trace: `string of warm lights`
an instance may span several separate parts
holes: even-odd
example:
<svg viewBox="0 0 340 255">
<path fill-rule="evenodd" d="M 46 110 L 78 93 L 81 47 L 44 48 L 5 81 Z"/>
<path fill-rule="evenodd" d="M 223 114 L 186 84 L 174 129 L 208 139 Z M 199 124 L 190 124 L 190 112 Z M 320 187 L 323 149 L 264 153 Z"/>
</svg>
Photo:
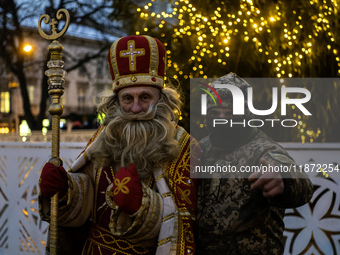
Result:
<svg viewBox="0 0 340 255">
<path fill-rule="evenodd" d="M 172 31 L 173 42 L 176 43 L 180 38 L 189 37 L 194 45 L 191 55 L 187 62 L 193 67 L 189 74 L 183 73 L 180 64 L 172 60 L 170 50 L 168 50 L 167 66 L 176 70 L 175 78 L 187 78 L 200 77 L 207 78 L 203 63 L 205 58 L 214 58 L 220 66 L 226 66 L 228 59 L 237 52 L 231 50 L 233 38 L 237 36 L 242 38 L 243 42 L 252 45 L 259 53 L 260 58 L 271 66 L 275 77 L 281 78 L 284 84 L 284 78 L 301 77 L 301 66 L 308 62 L 316 61 L 314 53 L 317 49 L 317 39 L 321 36 L 326 36 L 327 48 L 333 54 L 338 66 L 338 75 L 340 75 L 340 59 L 335 45 L 336 41 L 330 19 L 338 14 L 339 7 L 336 0 L 311 0 L 305 3 L 312 13 L 307 15 L 299 9 L 292 6 L 287 7 L 283 1 L 271 2 L 271 7 L 261 10 L 255 6 L 253 0 L 241 0 L 237 9 L 228 10 L 229 6 L 224 1 L 208 16 L 202 14 L 203 12 L 197 8 L 188 0 L 179 0 L 173 3 L 172 13 L 161 12 L 157 13 L 150 11 L 155 1 L 153 0 L 143 7 L 136 10 L 140 13 L 140 18 L 145 20 L 154 19 L 158 30 L 162 30 L 167 24 L 176 22 L 177 26 Z M 304 142 L 314 142 L 320 135 L 321 129 L 314 130 L 306 128 L 305 117 L 295 111 L 296 109 L 292 105 L 293 116 L 298 119 L 299 138 Z M 142 32 L 137 30 L 136 34 L 147 33 L 149 28 L 145 27 Z M 308 37 L 305 36 L 305 31 L 308 31 Z M 165 33 L 160 33 L 163 38 Z M 275 37 L 276 43 L 272 42 Z"/>
</svg>

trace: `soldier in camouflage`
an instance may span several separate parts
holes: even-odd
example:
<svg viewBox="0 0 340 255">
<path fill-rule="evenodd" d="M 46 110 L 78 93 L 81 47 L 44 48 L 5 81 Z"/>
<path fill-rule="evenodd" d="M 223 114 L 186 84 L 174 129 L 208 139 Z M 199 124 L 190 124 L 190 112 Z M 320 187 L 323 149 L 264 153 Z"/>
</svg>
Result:
<svg viewBox="0 0 340 255">
<path fill-rule="evenodd" d="M 297 207 L 306 203 L 311 199 L 314 187 L 304 172 L 274 172 L 241 174 L 237 172 L 223 176 L 219 175 L 212 178 L 202 179 L 199 187 L 197 212 L 198 222 L 197 238 L 198 254 L 213 255 L 226 254 L 230 255 L 251 254 L 272 255 L 283 254 L 284 246 L 282 238 L 284 227 L 283 219 L 285 208 Z M 206 159 L 206 166 L 222 165 L 235 167 L 239 169 L 243 166 L 285 166 L 289 167 L 296 164 L 283 148 L 261 131 L 251 127 L 234 128 L 228 126 L 228 132 L 225 125 L 212 126 L 212 119 L 216 118 L 225 119 L 235 118 L 232 114 L 232 97 L 230 91 L 226 89 L 216 89 L 222 101 L 224 107 L 216 107 L 212 100 L 208 101 L 206 124 L 209 132 L 209 136 L 199 141 Z M 231 73 L 214 81 L 211 85 L 213 87 L 217 84 L 230 84 L 238 86 L 244 93 L 250 85 L 235 74 Z M 245 103 L 245 119 L 250 119 L 251 115 Z"/>
</svg>

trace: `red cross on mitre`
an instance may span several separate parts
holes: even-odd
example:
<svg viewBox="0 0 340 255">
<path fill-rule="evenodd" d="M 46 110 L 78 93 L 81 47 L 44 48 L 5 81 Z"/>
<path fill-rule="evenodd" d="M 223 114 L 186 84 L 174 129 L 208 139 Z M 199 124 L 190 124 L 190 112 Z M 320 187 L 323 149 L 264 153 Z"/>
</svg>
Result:
<svg viewBox="0 0 340 255">
<path fill-rule="evenodd" d="M 135 71 L 137 70 L 136 65 L 136 59 L 137 57 L 145 55 L 145 50 L 146 49 L 142 48 L 135 49 L 135 41 L 133 40 L 129 40 L 127 43 L 127 50 L 121 50 L 120 53 L 120 57 L 129 57 L 129 67 L 130 71 Z"/>
</svg>

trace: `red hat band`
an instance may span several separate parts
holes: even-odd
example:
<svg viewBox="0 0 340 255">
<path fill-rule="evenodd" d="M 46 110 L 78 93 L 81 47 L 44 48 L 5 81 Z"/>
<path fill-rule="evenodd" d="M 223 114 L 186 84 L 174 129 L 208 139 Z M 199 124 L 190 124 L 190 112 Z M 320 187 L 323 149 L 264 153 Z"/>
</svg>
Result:
<svg viewBox="0 0 340 255">
<path fill-rule="evenodd" d="M 119 39 L 112 44 L 108 54 L 108 62 L 111 75 L 113 82 L 113 93 L 123 88 L 130 86 L 143 86 L 147 85 L 162 88 L 164 87 L 165 65 L 165 55 L 166 51 L 164 45 L 157 39 L 147 36 L 128 36 Z"/>
</svg>

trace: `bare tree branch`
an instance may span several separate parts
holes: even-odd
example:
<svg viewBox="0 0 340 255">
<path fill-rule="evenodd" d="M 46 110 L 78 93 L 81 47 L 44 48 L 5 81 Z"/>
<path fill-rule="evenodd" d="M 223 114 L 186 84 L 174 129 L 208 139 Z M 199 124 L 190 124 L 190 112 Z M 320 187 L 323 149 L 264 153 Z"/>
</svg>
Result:
<svg viewBox="0 0 340 255">
<path fill-rule="evenodd" d="M 58 9 L 63 8 L 69 9 L 71 14 L 72 24 L 76 24 L 90 26 L 103 33 L 107 34 L 113 26 L 111 21 L 106 16 L 113 12 L 113 6 L 115 1 L 104 1 L 100 4 L 90 0 L 86 1 L 72 0 L 62 0 L 58 1 L 50 0 L 46 1 L 42 0 L 33 1 L 25 0 L 0 0 L 0 60 L 8 67 L 8 71 L 12 73 L 19 83 L 25 113 L 24 117 L 32 130 L 37 129 L 41 129 L 42 121 L 45 117 L 46 109 L 46 103 L 48 96 L 46 83 L 47 78 L 44 74 L 45 68 L 42 68 L 40 74 L 41 87 L 40 110 L 38 116 L 33 116 L 27 89 L 27 79 L 25 73 L 25 68 L 29 65 L 37 66 L 41 60 L 37 60 L 28 63 L 21 51 L 24 41 L 24 34 L 27 32 L 25 26 L 31 26 L 29 20 L 37 19 L 43 14 L 47 14 L 51 17 L 55 16 Z M 90 61 L 103 56 L 103 52 L 109 48 L 109 42 L 99 47 L 98 51 L 90 54 L 71 56 L 67 56 L 72 58 L 72 66 L 68 67 L 67 71 L 71 71 L 83 66 Z M 49 57 L 47 53 L 44 60 L 46 63 Z"/>
</svg>

